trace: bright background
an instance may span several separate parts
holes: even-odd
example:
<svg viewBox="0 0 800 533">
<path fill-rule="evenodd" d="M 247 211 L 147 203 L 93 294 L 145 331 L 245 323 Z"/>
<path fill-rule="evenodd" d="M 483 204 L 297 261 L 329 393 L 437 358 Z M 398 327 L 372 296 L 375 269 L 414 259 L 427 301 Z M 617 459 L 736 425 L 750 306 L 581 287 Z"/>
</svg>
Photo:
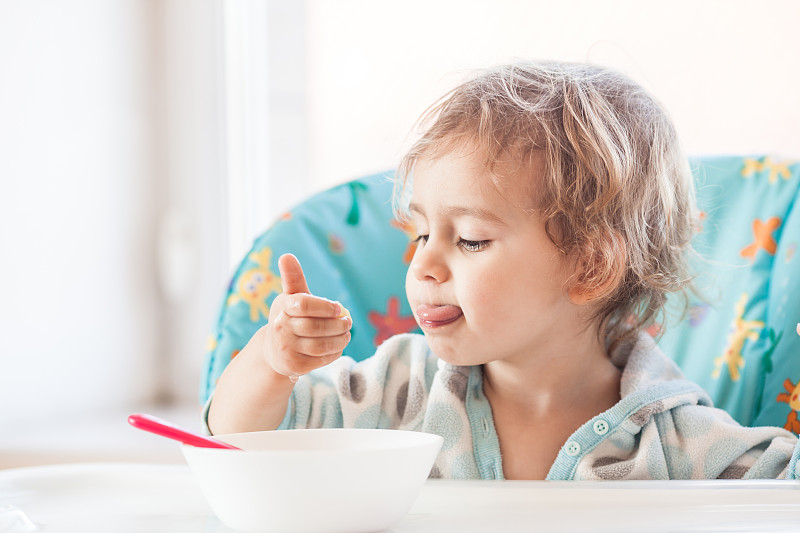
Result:
<svg viewBox="0 0 800 533">
<path fill-rule="evenodd" d="M 127 412 L 154 411 L 196 428 L 199 424 L 197 390 L 208 335 L 230 273 L 255 236 L 302 197 L 354 177 L 392 167 L 410 141 L 415 118 L 436 98 L 472 69 L 518 58 L 588 61 L 615 67 L 647 86 L 670 110 L 689 154 L 767 153 L 800 158 L 800 31 L 800 2 L 789 0 L 742 1 L 482 0 L 227 0 L 0 0 L 0 468 L 25 464 L 92 459 L 181 460 L 172 445 L 126 428 Z"/>
</svg>

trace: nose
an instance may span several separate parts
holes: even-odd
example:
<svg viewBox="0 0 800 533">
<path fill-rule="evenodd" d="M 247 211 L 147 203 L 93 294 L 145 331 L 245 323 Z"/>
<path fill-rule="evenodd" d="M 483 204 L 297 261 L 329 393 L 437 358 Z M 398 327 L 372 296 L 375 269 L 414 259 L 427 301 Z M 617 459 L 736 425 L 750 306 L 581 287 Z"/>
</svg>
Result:
<svg viewBox="0 0 800 533">
<path fill-rule="evenodd" d="M 446 281 L 449 276 L 449 271 L 444 260 L 441 250 L 437 250 L 437 245 L 432 238 L 425 243 L 421 243 L 418 247 L 412 259 L 410 267 L 415 278 L 420 281 L 434 281 L 440 283 Z"/>
</svg>

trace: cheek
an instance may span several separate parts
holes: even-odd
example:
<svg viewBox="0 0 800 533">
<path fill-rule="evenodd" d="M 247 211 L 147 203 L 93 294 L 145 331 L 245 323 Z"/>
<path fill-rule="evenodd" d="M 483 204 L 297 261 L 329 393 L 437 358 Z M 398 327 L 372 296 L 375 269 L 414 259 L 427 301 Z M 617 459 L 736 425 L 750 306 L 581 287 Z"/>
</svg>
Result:
<svg viewBox="0 0 800 533">
<path fill-rule="evenodd" d="M 496 265 L 490 272 L 486 272 L 473 283 L 465 288 L 467 296 L 477 311 L 484 309 L 499 316 L 487 316 L 486 319 L 495 319 L 529 313 L 534 310 L 541 311 L 557 305 L 566 298 L 564 272 L 556 258 L 526 255 L 514 258 L 506 256 L 506 260 Z"/>
<path fill-rule="evenodd" d="M 490 275 L 474 280 L 467 281 L 459 286 L 459 302 L 463 309 L 476 319 L 491 322 L 501 319 L 509 307 L 514 307 L 515 293 L 514 288 L 516 284 L 508 275 L 498 273 Z"/>
<path fill-rule="evenodd" d="M 493 307 L 493 295 L 492 291 L 486 291 L 484 287 L 468 287 L 461 293 L 465 295 L 459 298 L 459 304 L 475 315 L 481 315 L 485 314 L 487 308 Z"/>
<path fill-rule="evenodd" d="M 414 287 L 415 279 L 412 272 L 410 266 L 406 273 L 405 286 L 407 300 L 411 301 L 414 291 Z"/>
<path fill-rule="evenodd" d="M 416 306 L 427 299 L 430 300 L 432 299 L 429 294 L 431 287 L 429 283 L 421 282 L 409 268 L 406 274 L 405 285 L 406 298 L 413 312 L 415 313 Z"/>
</svg>

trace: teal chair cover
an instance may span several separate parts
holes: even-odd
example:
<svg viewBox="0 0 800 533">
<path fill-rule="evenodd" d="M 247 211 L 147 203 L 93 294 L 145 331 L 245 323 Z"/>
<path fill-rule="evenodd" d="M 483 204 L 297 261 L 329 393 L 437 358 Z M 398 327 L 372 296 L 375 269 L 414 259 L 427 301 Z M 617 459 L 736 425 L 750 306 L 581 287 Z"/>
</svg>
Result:
<svg viewBox="0 0 800 533">
<path fill-rule="evenodd" d="M 693 161 L 701 224 L 693 244 L 701 257 L 695 263 L 697 294 L 691 300 L 687 319 L 667 329 L 659 344 L 681 367 L 688 377 L 708 390 L 716 406 L 723 408 L 742 424 L 781 426 L 800 434 L 797 416 L 800 405 L 795 387 L 800 384 L 800 338 L 795 331 L 800 315 L 800 278 L 798 270 L 797 247 L 800 240 L 800 204 L 798 200 L 800 184 L 800 165 L 767 157 L 717 157 Z"/>
<path fill-rule="evenodd" d="M 797 247 L 800 240 L 800 165 L 768 157 L 716 157 L 692 160 L 701 217 L 694 245 L 701 256 L 695 261 L 697 294 L 692 296 L 687 314 L 681 321 L 669 321 L 665 332 L 653 331 L 666 353 L 676 360 L 688 377 L 708 389 L 715 403 L 744 425 L 778 425 L 800 434 L 800 338 L 794 329 L 800 318 L 800 276 L 791 274 L 798 271 Z M 276 261 L 282 253 L 291 252 L 299 258 L 313 294 L 340 301 L 350 310 L 354 322 L 351 341 L 344 353 L 359 361 L 373 354 L 376 346 L 394 334 L 418 330 L 405 297 L 404 280 L 413 249 L 411 229 L 394 222 L 391 205 L 392 175 L 388 173 L 357 179 L 315 195 L 288 212 L 256 240 L 234 274 L 225 295 L 206 359 L 200 398 L 204 404 L 225 367 L 267 320 L 270 303 L 281 290 Z M 677 301 L 669 307 L 677 313 Z"/>
</svg>

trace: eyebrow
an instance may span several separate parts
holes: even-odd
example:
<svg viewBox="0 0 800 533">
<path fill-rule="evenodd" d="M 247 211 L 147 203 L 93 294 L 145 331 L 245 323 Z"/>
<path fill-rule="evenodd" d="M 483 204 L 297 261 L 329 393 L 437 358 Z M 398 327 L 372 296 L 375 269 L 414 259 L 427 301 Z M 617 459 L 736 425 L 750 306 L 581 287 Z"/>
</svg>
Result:
<svg viewBox="0 0 800 533">
<path fill-rule="evenodd" d="M 507 226 L 507 222 L 493 212 L 476 207 L 456 206 L 448 206 L 443 209 L 443 215 L 453 218 L 468 217 L 495 224 Z M 425 216 L 425 212 L 421 205 L 412 202 L 408 207 L 409 211 Z"/>
</svg>

